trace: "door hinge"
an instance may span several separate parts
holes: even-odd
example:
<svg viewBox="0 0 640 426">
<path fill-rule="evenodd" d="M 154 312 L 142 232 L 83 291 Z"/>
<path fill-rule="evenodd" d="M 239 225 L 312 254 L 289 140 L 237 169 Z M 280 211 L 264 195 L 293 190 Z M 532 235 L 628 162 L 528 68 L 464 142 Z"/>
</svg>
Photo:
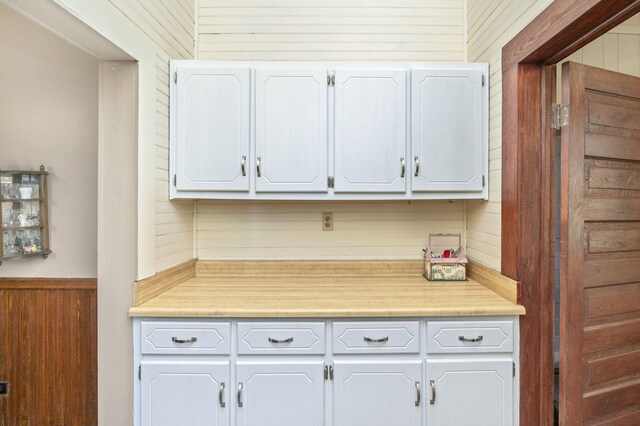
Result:
<svg viewBox="0 0 640 426">
<path fill-rule="evenodd" d="M 516 371 L 515 362 L 512 362 L 512 373 L 513 377 L 515 377 Z"/>
<path fill-rule="evenodd" d="M 333 381 L 334 379 L 334 370 L 333 365 L 330 365 L 329 368 L 329 379 Z"/>
<path fill-rule="evenodd" d="M 176 186 L 177 186 L 177 176 L 178 175 L 174 174 L 173 179 L 173 185 Z"/>
<path fill-rule="evenodd" d="M 329 178 L 328 176 L 328 187 L 330 188 L 334 188 L 335 186 L 335 181 L 334 177 L 330 176 Z"/>
<path fill-rule="evenodd" d="M 335 75 L 332 73 L 331 73 L 327 75 L 327 82 L 328 86 L 335 86 Z"/>
<path fill-rule="evenodd" d="M 141 380 L 141 365 L 139 365 L 138 374 L 138 379 Z"/>
<path fill-rule="evenodd" d="M 328 367 L 326 364 L 324 367 L 324 379 L 325 381 L 328 380 Z"/>
<path fill-rule="evenodd" d="M 564 106 L 557 104 L 551 106 L 551 129 L 560 129 L 565 126 L 569 125 L 569 106 Z"/>
<path fill-rule="evenodd" d="M 486 183 L 485 175 L 482 175 L 482 187 L 485 187 Z"/>
<path fill-rule="evenodd" d="M 174 72 L 174 83 L 177 84 L 177 72 Z"/>
<path fill-rule="evenodd" d="M 482 87 L 484 87 L 486 83 L 485 76 L 483 73 L 481 80 Z"/>
</svg>

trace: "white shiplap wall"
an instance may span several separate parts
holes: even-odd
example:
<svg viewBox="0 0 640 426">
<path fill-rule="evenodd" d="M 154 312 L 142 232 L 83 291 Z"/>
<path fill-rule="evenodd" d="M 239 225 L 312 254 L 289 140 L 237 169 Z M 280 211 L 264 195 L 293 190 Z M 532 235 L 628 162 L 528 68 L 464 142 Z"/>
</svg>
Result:
<svg viewBox="0 0 640 426">
<path fill-rule="evenodd" d="M 464 0 L 269 0 L 200 0 L 198 19 L 198 59 L 251 60 L 403 60 L 460 61 L 464 59 Z"/>
<path fill-rule="evenodd" d="M 157 81 L 156 86 L 156 198 L 156 271 L 161 270 L 193 257 L 193 202 L 168 202 L 168 163 L 169 89 L 168 60 L 173 59 L 194 59 L 195 0 L 109 0 L 111 4 L 146 34 L 157 45 L 156 66 Z"/>
<path fill-rule="evenodd" d="M 640 14 L 638 14 L 576 52 L 561 63 L 568 61 L 572 61 L 588 65 L 635 76 L 640 76 Z M 558 102 L 561 103 L 561 64 L 557 65 L 557 86 Z"/>
<path fill-rule="evenodd" d="M 462 232 L 464 225 L 463 201 L 377 202 L 258 202 L 198 202 L 198 254 L 200 259 L 416 259 L 422 256 L 429 232 Z M 333 212 L 334 231 L 322 231 L 322 212 Z"/>
<path fill-rule="evenodd" d="M 468 19 L 467 45 L 469 62 L 490 62 L 490 113 L 489 135 L 490 141 L 489 166 L 490 198 L 489 202 L 467 201 L 467 246 L 469 256 L 496 269 L 500 270 L 501 252 L 501 202 L 502 86 L 501 52 L 503 47 L 534 18 L 550 4 L 553 0 L 520 0 L 516 1 L 494 0 L 467 0 Z"/>
<path fill-rule="evenodd" d="M 393 60 L 464 61 L 464 0 L 331 0 L 320 2 L 312 0 L 199 0 L 197 57 L 201 59 L 232 60 Z M 199 201 L 197 205 L 197 255 L 202 259 L 420 259 L 429 232 L 461 232 L 464 228 L 464 202 L 458 202 L 299 202 L 229 202 Z M 322 232 L 321 212 L 334 212 L 334 231 Z"/>
</svg>

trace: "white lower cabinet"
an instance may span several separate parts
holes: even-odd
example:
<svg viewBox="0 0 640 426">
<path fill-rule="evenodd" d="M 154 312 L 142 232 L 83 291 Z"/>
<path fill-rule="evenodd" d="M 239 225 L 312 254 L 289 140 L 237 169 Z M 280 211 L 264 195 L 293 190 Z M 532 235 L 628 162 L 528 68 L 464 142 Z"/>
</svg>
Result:
<svg viewBox="0 0 640 426">
<path fill-rule="evenodd" d="M 334 361 L 333 399 L 333 426 L 420 426 L 422 422 L 422 392 L 421 387 L 422 365 L 421 360 L 393 361 L 377 361 L 372 359 L 365 361 Z"/>
<path fill-rule="evenodd" d="M 142 361 L 141 366 L 140 376 L 141 384 L 141 425 L 146 426 L 168 426 L 185 425 L 196 426 L 200 425 L 215 426 L 229 425 L 230 419 L 229 413 L 230 409 L 228 404 L 229 362 L 199 361 L 187 359 L 180 360 Z"/>
<path fill-rule="evenodd" d="M 135 389 L 135 426 L 154 426 L 232 426 L 518 426 L 518 317 L 419 319 L 317 319 L 244 320 L 236 319 L 172 319 L 134 318 L 134 359 L 136 372 Z"/>
<path fill-rule="evenodd" d="M 427 360 L 427 383 L 428 387 L 427 424 L 433 426 L 504 426 L 513 425 L 513 365 L 511 359 L 474 359 L 474 355 L 463 359 L 444 358 Z"/>
<path fill-rule="evenodd" d="M 237 426 L 322 426 L 324 422 L 324 391 L 325 387 L 324 374 L 324 362 L 319 361 L 264 361 L 250 362 L 238 361 L 236 365 L 237 382 L 236 409 Z"/>
</svg>

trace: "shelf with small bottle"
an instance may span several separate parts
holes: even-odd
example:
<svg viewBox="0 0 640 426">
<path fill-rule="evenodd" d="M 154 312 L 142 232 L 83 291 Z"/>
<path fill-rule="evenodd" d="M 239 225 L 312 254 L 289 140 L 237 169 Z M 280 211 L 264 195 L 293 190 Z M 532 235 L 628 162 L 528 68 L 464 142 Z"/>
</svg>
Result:
<svg viewBox="0 0 640 426">
<path fill-rule="evenodd" d="M 39 256 L 46 258 L 51 252 L 49 245 L 47 173 L 42 165 L 38 171 L 30 170 L 0 170 L 0 203 L 2 243 L 0 247 L 0 266 L 4 260 L 25 258 Z"/>
</svg>

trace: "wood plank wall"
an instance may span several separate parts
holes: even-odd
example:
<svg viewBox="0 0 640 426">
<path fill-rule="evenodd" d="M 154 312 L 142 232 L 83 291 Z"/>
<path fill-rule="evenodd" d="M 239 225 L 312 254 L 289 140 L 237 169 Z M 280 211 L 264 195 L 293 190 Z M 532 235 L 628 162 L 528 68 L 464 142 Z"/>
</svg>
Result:
<svg viewBox="0 0 640 426">
<path fill-rule="evenodd" d="M 168 60 L 173 59 L 194 59 L 195 0 L 108 0 L 112 5 L 144 32 L 157 47 L 156 58 L 156 164 L 156 271 L 162 270 L 193 258 L 193 202 L 187 201 L 168 202 L 169 177 L 168 173 L 169 109 L 169 69 Z"/>
<path fill-rule="evenodd" d="M 274 0 L 267 3 L 257 0 L 200 0 L 198 12 L 198 27 L 197 58 L 212 60 L 297 60 L 464 61 L 464 0 L 404 0 L 391 2 L 380 0 L 330 0 L 323 2 L 311 0 Z M 420 259 L 429 232 L 461 232 L 464 228 L 464 202 L 403 202 L 383 203 L 361 202 L 257 202 L 197 202 L 197 257 L 204 259 Z M 321 212 L 334 212 L 334 232 L 323 232 L 321 226 Z"/>
<path fill-rule="evenodd" d="M 96 279 L 23 279 L 1 278 L 0 283 L 0 380 L 10 382 L 8 395 L 0 395 L 0 426 L 27 425 L 97 425 L 97 330 Z"/>
<path fill-rule="evenodd" d="M 504 45 L 527 25 L 535 17 L 550 4 L 553 0 L 524 0 L 520 1 L 484 0 L 468 0 L 468 20 L 467 43 L 469 62 L 489 62 L 490 66 L 489 157 L 490 161 L 489 170 L 490 199 L 488 203 L 472 201 L 467 202 L 467 240 L 469 256 L 495 269 L 501 270 L 501 208 L 502 114 L 502 83 L 501 52 Z"/>
<path fill-rule="evenodd" d="M 468 61 L 473 62 L 490 62 L 490 70 L 490 198 L 489 203 L 471 201 L 467 203 L 467 240 L 469 256 L 496 269 L 500 269 L 501 255 L 501 204 L 502 86 L 501 51 L 505 44 L 553 1 L 549 0 L 526 0 L 515 2 L 507 2 L 499 0 L 468 0 L 468 28 L 467 35 Z M 568 59 L 594 66 L 635 75 L 640 72 L 639 45 L 640 23 L 637 15 L 628 21 L 578 51 Z M 561 89 L 559 84 L 557 88 L 559 94 Z M 562 66 L 558 66 L 558 74 Z"/>
<path fill-rule="evenodd" d="M 373 60 L 390 61 L 397 60 L 464 61 L 464 0 L 328 0 L 320 2 L 313 0 L 274 0 L 267 2 L 259 0 L 200 0 L 198 14 L 198 39 L 197 52 L 199 59 L 248 60 Z"/>
</svg>

